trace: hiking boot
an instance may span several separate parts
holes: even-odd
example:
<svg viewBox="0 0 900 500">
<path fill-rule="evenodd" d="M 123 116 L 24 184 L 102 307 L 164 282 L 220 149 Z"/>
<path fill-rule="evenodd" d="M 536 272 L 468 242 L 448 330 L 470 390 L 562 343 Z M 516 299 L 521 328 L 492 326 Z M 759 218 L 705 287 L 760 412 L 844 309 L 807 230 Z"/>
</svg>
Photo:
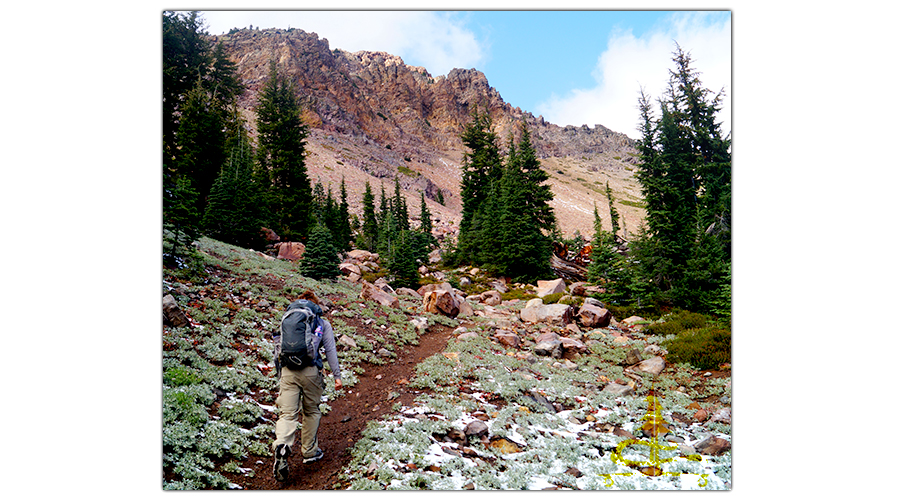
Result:
<svg viewBox="0 0 900 500">
<path fill-rule="evenodd" d="M 305 457 L 303 458 L 303 462 L 304 464 L 314 462 L 319 460 L 324 457 L 324 453 L 321 449 L 317 449 L 316 453 L 313 455 L 309 457 Z"/>
<path fill-rule="evenodd" d="M 273 470 L 274 476 L 277 481 L 282 482 L 286 480 L 288 476 L 289 470 L 287 459 L 291 453 L 290 447 L 286 445 L 282 444 L 276 447 L 275 454 L 274 466 Z"/>
</svg>

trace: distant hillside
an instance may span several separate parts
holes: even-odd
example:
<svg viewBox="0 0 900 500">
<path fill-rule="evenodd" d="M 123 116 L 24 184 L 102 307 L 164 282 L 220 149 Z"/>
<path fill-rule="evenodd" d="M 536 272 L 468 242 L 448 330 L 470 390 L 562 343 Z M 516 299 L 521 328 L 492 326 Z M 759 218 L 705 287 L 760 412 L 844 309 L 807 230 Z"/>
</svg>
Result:
<svg viewBox="0 0 900 500">
<path fill-rule="evenodd" d="M 298 29 L 241 30 L 212 38 L 214 43 L 222 42 L 248 90 L 239 102 L 253 128 L 258 92 L 264 84 L 271 59 L 296 82 L 307 122 L 311 127 L 308 166 L 312 180 L 336 188 L 346 178 L 352 210 L 359 213 L 364 182 L 369 181 L 377 192 L 382 183 L 389 189 L 398 174 L 411 203 L 417 206 L 420 190 L 426 193 L 431 211 L 449 231 L 459 219 L 459 168 L 463 151 L 459 135 L 475 108 L 489 111 L 503 146 L 522 121 L 529 126 L 537 153 L 550 177 L 556 198 L 552 204 L 566 236 L 577 230 L 590 237 L 594 203 L 609 226 L 605 187 L 609 182 L 627 231 L 634 233 L 643 217 L 640 189 L 632 173 L 638 160 L 633 139 L 599 125 L 559 127 L 505 102 L 480 71 L 473 69 L 455 69 L 445 76 L 433 77 L 425 68 L 406 65 L 399 57 L 382 52 L 351 52 L 330 48 L 327 40 Z M 439 190 L 444 191 L 445 207 L 433 202 Z"/>
</svg>

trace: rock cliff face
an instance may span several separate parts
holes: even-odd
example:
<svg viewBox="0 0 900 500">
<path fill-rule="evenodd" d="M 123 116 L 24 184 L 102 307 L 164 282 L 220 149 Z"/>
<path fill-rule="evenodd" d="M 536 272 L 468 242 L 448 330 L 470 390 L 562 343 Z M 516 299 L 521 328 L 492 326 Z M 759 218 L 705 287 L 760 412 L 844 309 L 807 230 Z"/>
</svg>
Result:
<svg viewBox="0 0 900 500">
<path fill-rule="evenodd" d="M 565 157 L 591 158 L 606 155 L 586 169 L 595 172 L 612 163 L 611 156 L 633 163 L 634 142 L 626 136 L 601 126 L 561 127 L 506 103 L 481 72 L 474 69 L 455 69 L 445 76 L 432 77 L 425 68 L 407 65 L 399 57 L 382 52 L 350 52 L 330 48 L 327 40 L 298 29 L 244 30 L 212 38 L 214 44 L 220 42 L 234 62 L 247 89 L 240 103 L 252 128 L 258 93 L 267 78 L 270 60 L 275 60 L 279 68 L 293 80 L 301 97 L 306 122 L 311 126 L 311 155 L 309 167 L 315 181 L 316 175 L 339 184 L 341 178 L 329 174 L 349 166 L 365 172 L 368 176 L 392 181 L 399 174 L 403 188 L 413 192 L 423 191 L 429 199 L 435 199 L 440 189 L 446 197 L 458 197 L 459 167 L 463 149 L 459 136 L 475 108 L 489 111 L 502 146 L 524 121 L 528 126 L 538 155 L 541 159 Z M 446 203 L 451 212 L 459 209 L 459 198 Z M 589 220 L 580 231 L 587 235 L 592 233 Z"/>
</svg>

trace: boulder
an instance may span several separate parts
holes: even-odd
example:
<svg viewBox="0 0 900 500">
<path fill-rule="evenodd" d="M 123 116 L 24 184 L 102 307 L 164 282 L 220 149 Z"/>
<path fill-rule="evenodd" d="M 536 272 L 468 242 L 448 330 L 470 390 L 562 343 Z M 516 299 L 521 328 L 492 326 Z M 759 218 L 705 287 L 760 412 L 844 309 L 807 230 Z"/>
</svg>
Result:
<svg viewBox="0 0 900 500">
<path fill-rule="evenodd" d="M 458 305 L 459 311 L 456 317 L 461 317 L 461 318 L 473 316 L 475 312 L 474 308 L 468 301 L 457 295 L 454 295 L 454 299 L 455 299 Z"/>
<path fill-rule="evenodd" d="M 417 299 L 421 300 L 422 296 L 420 295 L 414 290 L 404 287 L 396 289 L 396 295 L 405 295 Z"/>
<path fill-rule="evenodd" d="M 634 365 L 639 363 L 643 360 L 641 354 L 641 352 L 637 349 L 633 349 L 627 353 L 625 363 L 628 365 Z"/>
<path fill-rule="evenodd" d="M 423 317 L 416 317 L 410 320 L 410 324 L 412 324 L 420 335 L 424 333 L 427 329 L 428 323 L 427 318 Z"/>
<path fill-rule="evenodd" d="M 555 324 L 562 326 L 572 322 L 574 311 L 570 305 L 564 304 L 554 304 L 544 305 L 541 299 L 532 299 L 526 303 L 526 307 L 520 312 L 520 318 L 524 321 L 530 323 L 536 323 L 541 322 Z"/>
<path fill-rule="evenodd" d="M 495 439 L 490 442 L 489 447 L 499 454 L 508 454 L 523 452 L 523 448 L 517 444 L 505 438 L 500 437 Z"/>
<path fill-rule="evenodd" d="M 604 386 L 603 392 L 610 393 L 617 396 L 624 396 L 629 395 L 633 393 L 632 387 L 615 383 L 609 383 L 605 388 Z"/>
<path fill-rule="evenodd" d="M 345 345 L 350 348 L 357 348 L 358 346 L 356 342 L 352 338 L 347 335 L 341 335 L 337 342 L 339 344 Z"/>
<path fill-rule="evenodd" d="M 518 348 L 521 343 L 521 340 L 519 336 L 512 332 L 504 330 L 499 330 L 495 335 L 499 343 L 509 347 Z"/>
<path fill-rule="evenodd" d="M 475 420 L 467 424 L 463 432 L 467 437 L 471 439 L 473 437 L 479 438 L 483 436 L 487 436 L 489 431 L 488 427 L 483 421 L 479 420 Z"/>
<path fill-rule="evenodd" d="M 346 262 L 338 265 L 341 274 L 345 276 L 349 276 L 352 274 L 361 275 L 362 273 L 359 266 L 355 264 Z"/>
<path fill-rule="evenodd" d="M 535 354 L 542 356 L 547 356 L 555 358 L 562 358 L 562 342 L 558 340 L 548 340 L 546 341 L 538 342 L 533 349 Z"/>
<path fill-rule="evenodd" d="M 348 258 L 353 259 L 360 262 L 376 262 L 379 258 L 378 254 L 373 253 L 365 250 L 355 249 L 357 250 L 351 250 L 348 254 Z"/>
<path fill-rule="evenodd" d="M 495 290 L 490 290 L 482 293 L 479 297 L 481 302 L 483 302 L 485 305 L 494 306 L 498 305 L 502 303 L 502 298 L 501 293 Z"/>
<path fill-rule="evenodd" d="M 710 436 L 693 446 L 699 454 L 717 456 L 722 454 L 731 448 L 731 444 L 727 440 L 713 436 Z"/>
<path fill-rule="evenodd" d="M 260 235 L 267 245 L 276 243 L 280 241 L 280 237 L 271 229 L 263 227 L 260 227 Z"/>
<path fill-rule="evenodd" d="M 457 340 L 461 340 L 477 338 L 478 334 L 475 332 L 463 332 L 457 336 Z"/>
<path fill-rule="evenodd" d="M 170 294 L 163 297 L 163 317 L 164 321 L 174 327 L 181 327 L 190 326 L 190 322 L 186 315 L 180 308 L 172 295 Z"/>
<path fill-rule="evenodd" d="M 712 416 L 711 421 L 714 422 L 719 422 L 727 424 L 731 424 L 731 407 L 724 407 L 719 410 Z"/>
<path fill-rule="evenodd" d="M 373 301 L 389 307 L 399 307 L 399 300 L 394 296 L 382 290 L 367 282 L 362 281 L 363 285 L 359 298 L 363 300 Z"/>
<path fill-rule="evenodd" d="M 585 327 L 598 328 L 606 327 L 610 324 L 611 314 L 606 308 L 600 308 L 593 304 L 585 302 L 579 310 L 577 315 L 579 320 Z"/>
<path fill-rule="evenodd" d="M 509 291 L 509 287 L 507 286 L 505 282 L 498 280 L 497 281 L 493 281 L 491 284 L 492 288 L 497 291 L 501 294 L 507 293 Z"/>
<path fill-rule="evenodd" d="M 595 306 L 599 308 L 605 308 L 605 304 L 604 304 L 599 300 L 595 298 L 591 297 L 586 297 L 583 302 L 585 304 L 589 304 Z"/>
<path fill-rule="evenodd" d="M 586 287 L 587 283 L 583 282 L 577 282 L 571 284 L 569 288 L 571 294 L 575 296 L 579 296 L 584 297 L 586 294 Z"/>
<path fill-rule="evenodd" d="M 559 337 L 559 340 L 563 349 L 566 350 L 578 352 L 583 352 L 587 350 L 586 346 L 581 342 L 577 340 L 571 338 L 565 337 Z"/>
<path fill-rule="evenodd" d="M 537 291 L 536 295 L 539 297 L 543 297 L 547 295 L 558 293 L 564 293 L 566 290 L 566 286 L 564 281 L 561 277 L 557 279 L 548 281 L 538 280 L 537 285 Z"/>
<path fill-rule="evenodd" d="M 436 249 L 434 250 L 428 254 L 428 262 L 431 264 L 436 264 L 442 261 L 442 254 L 440 249 Z"/>
<path fill-rule="evenodd" d="M 294 261 L 301 260 L 305 251 L 305 245 L 299 242 L 282 242 L 275 245 L 278 252 L 277 257 L 279 259 Z"/>
<path fill-rule="evenodd" d="M 424 296 L 423 303 L 425 311 L 435 314 L 441 314 L 450 317 L 455 317 L 459 314 L 460 310 L 459 304 L 452 293 L 446 290 L 436 290 L 427 292 Z"/>
<path fill-rule="evenodd" d="M 658 356 L 642 361 L 637 367 L 638 370 L 655 375 L 659 375 L 664 369 L 666 365 L 665 359 L 659 356 Z"/>
<path fill-rule="evenodd" d="M 417 292 L 421 297 L 425 297 L 426 294 L 432 291 L 440 290 L 444 290 L 450 292 L 454 291 L 452 285 L 446 282 L 441 282 L 443 283 L 429 284 L 418 288 Z"/>
<path fill-rule="evenodd" d="M 631 316 L 621 321 L 623 322 L 621 323 L 631 326 L 639 322 L 641 322 L 645 321 L 645 319 L 641 317 L 637 316 Z"/>
<path fill-rule="evenodd" d="M 560 339 L 559 335 L 554 332 L 544 332 L 535 338 L 535 343 L 548 342 L 552 342 L 559 341 Z"/>
</svg>

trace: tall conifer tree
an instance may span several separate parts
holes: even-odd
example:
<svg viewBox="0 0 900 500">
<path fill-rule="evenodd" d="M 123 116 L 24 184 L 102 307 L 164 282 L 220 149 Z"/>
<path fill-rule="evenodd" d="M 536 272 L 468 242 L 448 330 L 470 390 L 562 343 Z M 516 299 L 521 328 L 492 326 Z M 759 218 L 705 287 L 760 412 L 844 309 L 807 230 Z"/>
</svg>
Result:
<svg viewBox="0 0 900 500">
<path fill-rule="evenodd" d="M 271 179 L 271 196 L 273 224 L 283 239 L 304 240 L 308 233 L 312 216 L 312 190 L 305 163 L 305 143 L 309 128 L 302 122 L 299 101 L 293 84 L 290 79 L 278 72 L 275 62 L 271 61 L 267 80 L 259 96 L 259 106 L 257 110 L 257 128 L 259 132 L 258 159 L 261 168 Z"/>
<path fill-rule="evenodd" d="M 503 173 L 503 167 L 496 135 L 493 130 L 492 120 L 487 112 L 482 113 L 475 109 L 471 120 L 462 133 L 461 138 L 467 150 L 464 154 L 462 169 L 461 195 L 463 203 L 457 252 L 457 259 L 463 262 L 472 263 L 477 262 L 479 253 L 484 251 L 481 245 L 485 234 L 484 223 L 491 214 L 485 214 L 492 208 L 483 206 L 491 196 L 494 183 L 498 183 Z"/>
<path fill-rule="evenodd" d="M 378 221 L 375 208 L 375 200 L 369 182 L 366 180 L 365 191 L 363 197 L 363 216 L 362 227 L 357 242 L 357 246 L 368 251 L 372 252 L 376 251 L 378 235 Z"/>
<path fill-rule="evenodd" d="M 702 86 L 697 73 L 691 66 L 691 57 L 676 44 L 668 88 L 659 100 L 660 116 L 658 120 L 653 117 L 649 99 L 642 91 L 639 101 L 642 137 L 638 146 L 642 162 L 638 175 L 647 208 L 647 231 L 642 241 L 636 242 L 644 282 L 650 281 L 658 287 L 662 299 L 680 306 L 700 310 L 710 310 L 713 300 L 721 305 L 721 291 L 729 279 L 730 246 L 730 139 L 722 136 L 720 124 L 715 121 L 722 93 L 714 94 Z"/>
</svg>

